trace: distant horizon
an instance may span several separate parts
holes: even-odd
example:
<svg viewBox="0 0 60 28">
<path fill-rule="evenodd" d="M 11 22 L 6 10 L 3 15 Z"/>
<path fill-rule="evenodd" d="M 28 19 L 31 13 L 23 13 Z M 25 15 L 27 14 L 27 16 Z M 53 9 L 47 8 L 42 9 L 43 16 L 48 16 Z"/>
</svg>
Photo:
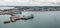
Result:
<svg viewBox="0 0 60 28">
<path fill-rule="evenodd" d="M 0 5 L 0 7 L 3 6 L 60 6 L 60 5 L 54 4 L 48 5 L 50 4 L 43 5 L 45 4 L 40 4 L 42 5 Z"/>
</svg>

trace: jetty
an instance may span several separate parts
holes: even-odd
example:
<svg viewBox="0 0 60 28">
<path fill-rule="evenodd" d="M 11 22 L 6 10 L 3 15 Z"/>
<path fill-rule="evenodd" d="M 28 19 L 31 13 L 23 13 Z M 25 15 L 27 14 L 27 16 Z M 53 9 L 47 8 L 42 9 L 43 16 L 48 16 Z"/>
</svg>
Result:
<svg viewBox="0 0 60 28">
<path fill-rule="evenodd" d="M 0 15 L 11 15 L 10 20 L 7 21 L 7 20 L 2 23 L 6 24 L 12 22 L 14 22 L 18 20 L 24 20 L 33 19 L 34 18 L 33 14 L 27 16 L 23 15 L 14 15 L 17 14 L 22 14 L 22 12 L 20 11 L 12 11 L 4 10 L 0 10 Z"/>
</svg>

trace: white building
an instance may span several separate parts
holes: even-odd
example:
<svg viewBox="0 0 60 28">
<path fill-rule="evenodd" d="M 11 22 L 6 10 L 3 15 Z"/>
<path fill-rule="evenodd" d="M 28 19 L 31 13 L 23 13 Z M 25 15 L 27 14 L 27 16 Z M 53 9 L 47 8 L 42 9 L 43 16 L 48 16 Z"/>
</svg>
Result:
<svg viewBox="0 0 60 28">
<path fill-rule="evenodd" d="M 15 8 L 13 7 L 0 7 L 0 10 L 11 9 Z"/>
</svg>

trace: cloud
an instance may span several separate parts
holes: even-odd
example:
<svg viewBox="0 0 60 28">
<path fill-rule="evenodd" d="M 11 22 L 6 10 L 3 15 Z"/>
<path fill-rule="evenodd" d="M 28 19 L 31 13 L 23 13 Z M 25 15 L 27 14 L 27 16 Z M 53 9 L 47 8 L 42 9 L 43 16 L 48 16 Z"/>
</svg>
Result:
<svg viewBox="0 0 60 28">
<path fill-rule="evenodd" d="M 43 5 L 54 3 L 58 3 L 60 0 L 1 0 L 3 1 L 0 0 L 0 5 L 40 5 L 45 4 Z"/>
</svg>

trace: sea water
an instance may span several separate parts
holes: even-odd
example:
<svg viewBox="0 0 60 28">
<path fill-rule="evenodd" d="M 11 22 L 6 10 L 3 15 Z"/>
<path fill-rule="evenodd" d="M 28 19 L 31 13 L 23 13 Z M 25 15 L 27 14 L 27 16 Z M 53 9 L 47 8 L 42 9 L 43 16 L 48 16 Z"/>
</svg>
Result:
<svg viewBox="0 0 60 28">
<path fill-rule="evenodd" d="M 8 15 L 0 15 L 0 28 L 60 28 L 60 11 L 47 11 L 45 12 L 23 12 L 24 15 L 26 13 L 26 15 L 29 14 L 33 14 L 34 16 L 34 18 L 33 19 L 25 20 L 19 20 L 15 22 L 13 22 L 6 24 L 2 23 L 6 20 L 10 20 L 8 19 L 12 16 Z"/>
</svg>

